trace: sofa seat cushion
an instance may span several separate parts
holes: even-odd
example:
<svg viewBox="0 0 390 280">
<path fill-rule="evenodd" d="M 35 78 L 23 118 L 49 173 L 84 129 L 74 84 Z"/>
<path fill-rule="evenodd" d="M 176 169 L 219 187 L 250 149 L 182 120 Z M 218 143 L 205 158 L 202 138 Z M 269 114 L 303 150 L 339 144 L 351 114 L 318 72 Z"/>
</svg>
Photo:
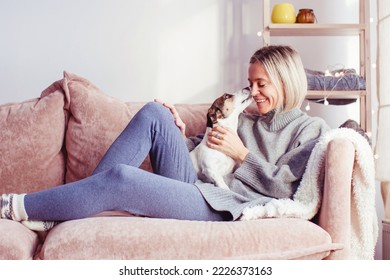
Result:
<svg viewBox="0 0 390 280">
<path fill-rule="evenodd" d="M 39 240 L 37 233 L 33 232 L 23 225 L 21 223 L 9 220 L 4 219 L 0 219 L 0 260 L 22 260 L 33 259 Z"/>
<path fill-rule="evenodd" d="M 65 222 L 58 225 L 50 231 L 42 248 L 39 255 L 39 259 L 186 259 L 321 259 L 329 255 L 332 250 L 341 249 L 341 245 L 332 243 L 330 236 L 322 228 L 311 222 L 299 219 L 266 219 L 249 221 L 227 222 L 211 222 L 185 221 L 136 217 L 93 217 L 89 218 Z"/>
</svg>

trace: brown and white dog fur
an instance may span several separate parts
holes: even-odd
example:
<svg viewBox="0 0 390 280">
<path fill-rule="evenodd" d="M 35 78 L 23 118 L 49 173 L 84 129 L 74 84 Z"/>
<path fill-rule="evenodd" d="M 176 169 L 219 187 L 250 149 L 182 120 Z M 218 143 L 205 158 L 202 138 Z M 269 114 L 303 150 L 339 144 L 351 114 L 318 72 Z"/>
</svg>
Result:
<svg viewBox="0 0 390 280">
<path fill-rule="evenodd" d="M 214 126 L 221 126 L 226 127 L 237 133 L 238 121 L 238 116 L 252 102 L 252 100 L 249 88 L 245 88 L 233 94 L 225 94 L 215 100 L 209 109 L 207 115 L 207 128 L 204 137 L 201 142 L 190 154 L 194 167 L 198 174 L 198 178 L 205 182 L 214 183 L 215 185 L 224 189 L 229 189 L 223 177 L 232 173 L 235 167 L 236 163 L 232 158 L 218 151 L 207 146 L 207 136 Z"/>
</svg>

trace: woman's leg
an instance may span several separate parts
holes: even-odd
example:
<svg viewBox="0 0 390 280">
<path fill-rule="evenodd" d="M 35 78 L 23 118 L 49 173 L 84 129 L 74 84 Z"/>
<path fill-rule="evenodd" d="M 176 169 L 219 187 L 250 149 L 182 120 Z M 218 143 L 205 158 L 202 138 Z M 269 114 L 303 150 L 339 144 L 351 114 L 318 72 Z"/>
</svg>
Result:
<svg viewBox="0 0 390 280">
<path fill-rule="evenodd" d="M 161 180 L 165 177 L 189 183 L 196 182 L 196 173 L 192 165 L 187 148 L 169 110 L 158 103 L 148 103 L 133 118 L 129 124 L 109 149 L 96 169 L 92 177 L 67 185 L 66 188 L 73 187 L 65 192 L 64 199 L 61 204 L 61 195 L 65 189 L 61 187 L 46 191 L 36 193 L 20 198 L 25 206 L 20 212 L 26 215 L 25 209 L 26 207 L 29 220 L 50 220 L 46 214 L 50 212 L 57 215 L 55 220 L 66 220 L 90 216 L 105 210 L 126 210 L 130 212 L 137 211 L 137 207 L 133 210 L 121 204 L 117 207 L 113 204 L 117 198 L 107 200 L 105 204 L 97 205 L 92 201 L 100 201 L 98 195 L 102 195 L 102 199 L 112 191 L 114 196 L 118 193 L 114 189 L 106 190 L 102 188 L 97 189 L 93 188 L 99 183 L 101 178 L 97 175 L 106 171 L 110 171 L 114 167 L 121 164 L 138 167 L 149 152 L 155 173 L 163 176 L 156 178 L 154 174 L 146 173 L 149 177 Z M 149 196 L 142 196 L 141 184 L 136 184 L 138 194 L 142 201 L 147 200 Z M 128 168 L 126 172 L 134 172 L 134 182 L 137 181 L 136 174 L 141 171 L 134 168 Z M 80 207 L 66 208 L 66 204 L 71 203 L 75 204 L 79 203 Z M 171 181 L 168 185 L 181 186 L 180 182 Z M 122 188 L 127 187 L 121 182 L 116 183 Z M 107 186 L 116 181 L 114 177 L 112 181 L 108 180 Z M 9 208 L 9 203 L 5 202 L 4 210 Z M 62 205 L 57 212 L 55 209 L 58 205 Z M 97 198 L 91 200 L 91 196 Z M 198 191 L 196 187 L 190 185 Z M 75 189 L 79 187 L 83 189 Z M 145 211 L 144 215 L 148 215 Z"/>
<path fill-rule="evenodd" d="M 174 122 L 173 116 L 169 110 L 157 102 L 150 102 L 143 107 L 132 119 L 128 125 L 111 146 L 95 170 L 93 175 L 109 169 L 119 164 L 124 164 L 136 167 L 139 167 L 149 153 L 154 173 L 170 178 L 186 182 L 192 183 L 196 181 L 197 177 L 190 158 L 189 153 L 181 134 Z"/>
<path fill-rule="evenodd" d="M 209 206 L 195 185 L 168 178 L 142 170 L 138 168 L 122 164 L 120 164 L 109 170 L 101 172 L 85 179 L 62 186 L 39 192 L 25 195 L 25 208 L 29 219 L 36 220 L 64 221 L 92 216 L 104 211 L 115 210 L 124 210 L 130 213 L 159 218 L 168 218 L 190 220 L 221 221 L 227 219 L 226 215 L 215 211 Z"/>
</svg>

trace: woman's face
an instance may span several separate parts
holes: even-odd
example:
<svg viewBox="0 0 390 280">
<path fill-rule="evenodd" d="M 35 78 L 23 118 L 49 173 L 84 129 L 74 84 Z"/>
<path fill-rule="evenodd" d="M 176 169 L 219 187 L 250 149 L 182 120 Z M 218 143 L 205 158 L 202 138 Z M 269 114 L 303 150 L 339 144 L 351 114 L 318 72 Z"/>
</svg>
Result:
<svg viewBox="0 0 390 280">
<path fill-rule="evenodd" d="M 271 82 L 262 64 L 257 62 L 255 63 L 250 63 L 248 71 L 248 79 L 251 89 L 251 94 L 257 106 L 260 115 L 264 115 L 269 112 L 276 108 L 279 98 L 276 89 Z"/>
</svg>

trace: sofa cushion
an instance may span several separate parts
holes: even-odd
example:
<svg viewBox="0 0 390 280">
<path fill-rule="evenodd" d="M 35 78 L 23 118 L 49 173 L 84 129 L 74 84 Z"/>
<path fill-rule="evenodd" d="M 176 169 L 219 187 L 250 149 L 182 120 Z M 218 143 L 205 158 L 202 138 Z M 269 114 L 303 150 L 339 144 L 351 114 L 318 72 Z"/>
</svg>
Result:
<svg viewBox="0 0 390 280">
<path fill-rule="evenodd" d="M 94 217 L 66 222 L 58 225 L 50 231 L 39 255 L 40 259 L 321 259 L 325 257 L 333 250 L 341 249 L 341 245 L 332 243 L 329 234 L 315 224 L 305 220 L 297 219 L 265 219 L 249 221 L 227 222 L 211 222 L 185 221 L 136 217 Z"/>
<path fill-rule="evenodd" d="M 39 242 L 38 237 L 36 233 L 30 230 L 20 223 L 16 222 L 10 220 L 0 219 L 0 260 L 20 260 L 33 259 L 36 248 Z"/>
<path fill-rule="evenodd" d="M 66 136 L 67 163 L 66 164 L 66 182 L 71 182 L 76 181 L 91 175 L 93 171 L 111 144 L 124 128 L 129 121 L 133 113 L 124 102 L 111 97 L 105 94 L 96 86 L 86 79 L 71 73 L 64 72 L 64 79 L 66 82 L 66 89 L 69 93 L 70 99 L 70 116 Z M 141 105 L 134 105 L 134 108 L 140 108 Z"/>
<path fill-rule="evenodd" d="M 64 76 L 65 84 L 64 91 L 69 92 L 70 100 L 70 116 L 66 135 L 67 165 L 66 182 L 71 182 L 76 181 L 91 175 L 93 171 L 114 140 L 118 137 L 133 116 L 146 102 L 124 102 L 109 96 L 88 80 L 79 76 L 65 71 Z M 204 132 L 206 124 L 205 113 L 210 105 L 205 104 L 196 106 L 180 104 L 176 106 L 178 111 L 187 125 L 187 131 L 189 135 L 195 135 Z M 151 167 L 147 156 L 141 168 L 151 171 Z M 191 111 L 187 109 L 191 107 Z"/>
<path fill-rule="evenodd" d="M 67 112 L 64 108 L 66 100 L 61 88 L 50 86 L 44 93 L 42 97 L 18 103 L 6 104 L 0 106 L 0 125 L 1 129 L 0 138 L 0 193 L 6 193 L 13 192 L 22 193 L 35 191 L 61 184 L 64 182 L 65 167 L 65 158 L 63 150 L 63 143 L 65 132 L 65 120 L 67 116 Z"/>
</svg>

